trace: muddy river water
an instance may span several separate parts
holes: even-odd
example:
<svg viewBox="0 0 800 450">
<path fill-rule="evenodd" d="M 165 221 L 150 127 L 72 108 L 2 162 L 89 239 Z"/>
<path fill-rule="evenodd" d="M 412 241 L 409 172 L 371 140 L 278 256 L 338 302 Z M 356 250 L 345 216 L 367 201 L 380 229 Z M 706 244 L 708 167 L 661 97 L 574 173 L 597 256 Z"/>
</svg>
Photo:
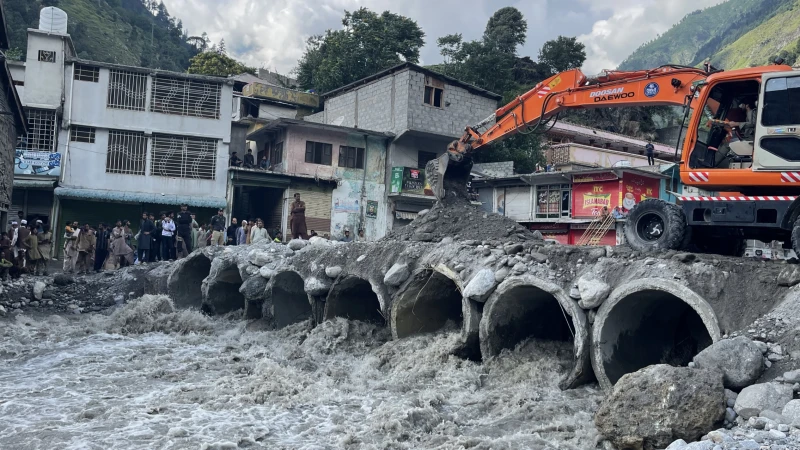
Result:
<svg viewBox="0 0 800 450">
<path fill-rule="evenodd" d="M 556 385 L 570 363 L 572 348 L 568 344 L 528 341 L 490 361 L 477 363 L 449 355 L 461 337 L 455 329 L 393 341 L 385 327 L 337 319 L 313 328 L 303 322 L 278 331 L 262 331 L 235 317 L 209 318 L 196 312 L 174 310 L 166 296 L 147 296 L 110 313 L 67 316 L 20 316 L 0 321 L 0 449 L 224 449 L 253 448 L 278 449 L 594 449 L 597 435 L 591 419 L 602 397 L 596 384 L 562 392 Z"/>
</svg>

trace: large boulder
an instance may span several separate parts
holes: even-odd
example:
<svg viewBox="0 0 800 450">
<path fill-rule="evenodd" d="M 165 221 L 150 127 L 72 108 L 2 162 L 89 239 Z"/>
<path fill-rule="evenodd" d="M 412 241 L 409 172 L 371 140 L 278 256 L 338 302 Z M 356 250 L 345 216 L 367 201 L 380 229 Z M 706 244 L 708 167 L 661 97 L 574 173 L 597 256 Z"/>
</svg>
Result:
<svg viewBox="0 0 800 450">
<path fill-rule="evenodd" d="M 243 282 L 238 291 L 246 298 L 244 299 L 250 301 L 264 298 L 267 282 L 266 278 L 259 276 L 250 278 Z"/>
<path fill-rule="evenodd" d="M 676 440 L 694 441 L 715 428 L 715 424 L 721 421 L 725 415 L 723 378 L 718 372 L 665 365 L 654 365 L 625 375 L 617 382 L 609 396 L 604 400 L 595 416 L 595 423 L 601 435 L 618 448 L 639 448 L 644 450 L 663 449 Z"/>
<path fill-rule="evenodd" d="M 782 411 L 782 416 L 786 418 L 792 425 L 796 426 L 800 426 L 800 399 L 789 401 L 784 407 Z"/>
<path fill-rule="evenodd" d="M 296 251 L 303 249 L 308 243 L 309 242 L 301 239 L 292 239 L 287 245 L 291 250 Z"/>
<path fill-rule="evenodd" d="M 772 382 L 753 385 L 747 387 L 740 392 L 736 399 L 734 409 L 737 414 L 745 419 L 758 415 L 763 411 L 767 410 L 774 411 L 782 411 L 787 403 L 793 399 L 793 390 L 792 385 Z"/>
<path fill-rule="evenodd" d="M 40 301 L 43 299 L 43 295 L 45 290 L 47 286 L 44 282 L 40 281 L 36 281 L 33 286 L 32 289 L 33 298 L 38 301 Z"/>
<path fill-rule="evenodd" d="M 764 369 L 763 355 L 758 346 L 751 340 L 743 336 L 730 339 L 721 340 L 708 347 L 695 356 L 693 360 L 696 368 L 715 370 L 722 373 L 724 386 L 729 389 L 738 390 L 753 384 L 761 375 Z"/>
<path fill-rule="evenodd" d="M 395 263 L 387 272 L 384 277 L 384 283 L 389 286 L 398 286 L 408 279 L 411 274 L 408 264 Z"/>
<path fill-rule="evenodd" d="M 471 279 L 464 290 L 463 296 L 472 300 L 482 302 L 486 300 L 495 288 L 495 276 L 492 270 L 488 269 L 482 269 Z"/>
<path fill-rule="evenodd" d="M 315 296 L 319 296 L 326 295 L 330 291 L 332 284 L 331 280 L 327 279 L 328 278 L 324 279 L 312 276 L 305 279 L 304 282 L 304 290 L 308 295 Z"/>
<path fill-rule="evenodd" d="M 607 298 L 611 291 L 611 287 L 606 283 L 597 279 L 585 277 L 582 276 L 577 283 L 580 296 L 579 306 L 584 309 L 593 309 L 599 307 Z"/>
</svg>

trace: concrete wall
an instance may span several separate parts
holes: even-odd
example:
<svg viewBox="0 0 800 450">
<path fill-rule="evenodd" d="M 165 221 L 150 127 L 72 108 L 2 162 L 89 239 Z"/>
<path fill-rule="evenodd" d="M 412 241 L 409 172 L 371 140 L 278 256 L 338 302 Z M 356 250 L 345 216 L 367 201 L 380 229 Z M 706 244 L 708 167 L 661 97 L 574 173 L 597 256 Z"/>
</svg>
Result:
<svg viewBox="0 0 800 450">
<path fill-rule="evenodd" d="M 36 87 L 26 91 L 25 106 L 54 109 L 60 106 L 64 89 L 64 68 L 66 47 L 65 37 L 58 35 L 50 35 L 33 32 L 28 32 L 28 41 L 25 82 L 28 87 Z M 39 50 L 55 52 L 56 56 L 55 62 L 42 62 L 38 61 Z"/>
<path fill-rule="evenodd" d="M 608 149 L 604 149 L 576 144 L 569 144 L 569 162 L 591 165 L 595 165 L 599 167 L 610 167 L 619 162 L 625 161 L 629 162 L 631 167 L 636 167 L 649 166 L 648 161 L 646 156 L 642 156 L 637 154 L 621 152 Z"/>
<path fill-rule="evenodd" d="M 151 76 L 147 76 L 148 98 L 145 111 L 133 111 L 106 107 L 110 73 L 109 69 L 101 68 L 98 82 L 74 81 L 72 92 L 67 92 L 64 116 L 72 125 L 91 126 L 121 130 L 138 131 L 220 139 L 227 145 L 230 141 L 231 129 L 232 97 L 233 87 L 223 83 L 220 97 L 220 119 L 202 118 L 153 112 L 149 111 L 149 103 L 152 80 Z M 68 64 L 64 70 L 68 78 L 72 78 L 72 65 Z M 227 165 L 227 159 L 218 161 L 218 164 Z"/>
<path fill-rule="evenodd" d="M 8 62 L 8 66 L 10 70 L 13 80 L 25 83 L 25 67 L 23 63 L 13 62 Z M 16 85 L 15 87 L 20 98 L 21 103 L 25 106 L 25 99 L 24 95 L 25 91 L 25 86 Z"/>
<path fill-rule="evenodd" d="M 95 143 L 72 142 L 65 165 L 62 184 L 71 187 L 104 190 L 111 190 L 119 192 L 140 192 L 156 194 L 165 193 L 199 197 L 210 196 L 221 198 L 225 197 L 228 145 L 218 141 L 216 171 L 214 180 L 154 176 L 150 174 L 150 140 L 148 144 L 148 156 L 145 175 L 137 175 L 106 173 L 106 160 L 109 133 L 107 129 L 97 128 Z M 62 130 L 59 136 L 60 142 L 67 142 L 69 138 L 68 130 Z"/>
<path fill-rule="evenodd" d="M 498 104 L 496 100 L 474 94 L 461 87 L 445 84 L 442 108 L 438 108 L 424 103 L 425 74 L 410 71 L 408 101 L 409 129 L 423 131 L 460 138 L 466 126 L 473 125 L 492 115 L 496 111 Z"/>
</svg>

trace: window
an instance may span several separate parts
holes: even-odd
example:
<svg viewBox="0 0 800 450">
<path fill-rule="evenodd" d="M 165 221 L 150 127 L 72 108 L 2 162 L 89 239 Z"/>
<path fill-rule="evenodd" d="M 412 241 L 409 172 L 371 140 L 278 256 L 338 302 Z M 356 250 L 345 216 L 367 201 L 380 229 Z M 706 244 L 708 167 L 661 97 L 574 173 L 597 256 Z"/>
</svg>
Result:
<svg viewBox="0 0 800 450">
<path fill-rule="evenodd" d="M 797 125 L 800 124 L 800 76 L 789 77 L 773 78 L 768 80 L 765 87 L 763 113 L 762 111 L 762 125 L 767 126 Z"/>
<path fill-rule="evenodd" d="M 29 130 L 26 136 L 20 136 L 18 142 L 17 149 L 28 151 L 55 152 L 56 112 L 51 110 L 29 109 L 26 111 Z"/>
<path fill-rule="evenodd" d="M 42 62 L 55 63 L 56 61 L 56 52 L 54 51 L 39 50 L 38 53 L 38 61 Z"/>
<path fill-rule="evenodd" d="M 326 165 L 332 165 L 332 145 L 318 142 L 307 141 L 306 147 L 305 162 L 310 163 Z"/>
<path fill-rule="evenodd" d="M 152 142 L 152 157 L 150 170 L 152 175 L 167 177 L 206 179 L 215 179 L 217 152 L 217 141 L 212 139 L 164 135 L 154 135 Z"/>
<path fill-rule="evenodd" d="M 99 78 L 99 68 L 80 64 L 76 64 L 74 71 L 74 79 L 78 81 L 98 82 Z"/>
<path fill-rule="evenodd" d="M 153 92 L 151 102 L 151 111 L 159 113 L 216 119 L 220 119 L 220 108 L 221 84 L 196 80 L 161 77 L 155 76 L 152 82 Z"/>
<path fill-rule="evenodd" d="M 145 175 L 145 171 L 147 147 L 147 137 L 142 132 L 128 132 L 124 131 L 110 130 L 109 132 L 106 168 L 107 173 L 129 174 L 136 175 Z M 91 135 L 94 137 L 94 130 Z"/>
<path fill-rule="evenodd" d="M 13 85 L 18 86 L 24 86 L 24 81 L 18 80 L 13 80 Z"/>
<path fill-rule="evenodd" d="M 283 159 L 283 142 L 275 144 L 270 154 L 269 159 L 270 167 L 276 166 L 282 163 Z"/>
<path fill-rule="evenodd" d="M 339 161 L 338 166 L 344 168 L 364 169 L 364 156 L 365 150 L 364 148 L 360 148 L 345 146 L 340 146 Z"/>
<path fill-rule="evenodd" d="M 425 80 L 424 103 L 438 108 L 442 107 L 443 94 L 444 90 L 444 82 L 429 76 L 425 76 Z"/>
<path fill-rule="evenodd" d="M 559 185 L 544 185 L 536 186 L 535 209 L 535 218 L 552 218 L 569 217 L 571 210 L 571 188 L 569 184 L 563 184 Z"/>
<path fill-rule="evenodd" d="M 436 159 L 437 155 L 432 152 L 418 151 L 418 160 L 417 169 L 424 169 L 429 161 Z"/>
<path fill-rule="evenodd" d="M 70 139 L 72 142 L 76 142 L 95 143 L 95 139 L 96 129 L 92 127 L 87 127 L 73 126 L 70 130 Z"/>
<path fill-rule="evenodd" d="M 139 111 L 144 111 L 145 107 L 147 92 L 147 77 L 145 74 L 121 71 L 119 70 L 110 70 L 110 75 L 107 102 L 109 108 Z"/>
</svg>

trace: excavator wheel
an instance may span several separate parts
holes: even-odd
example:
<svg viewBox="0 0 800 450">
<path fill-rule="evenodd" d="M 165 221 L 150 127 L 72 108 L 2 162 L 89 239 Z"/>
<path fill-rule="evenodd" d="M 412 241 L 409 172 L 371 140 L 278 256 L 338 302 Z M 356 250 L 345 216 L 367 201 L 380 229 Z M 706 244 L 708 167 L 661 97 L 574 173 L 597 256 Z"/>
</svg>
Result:
<svg viewBox="0 0 800 450">
<path fill-rule="evenodd" d="M 791 235 L 791 245 L 792 249 L 799 258 L 800 256 L 800 217 L 798 217 L 794 223 Z"/>
<path fill-rule="evenodd" d="M 688 228 L 685 216 L 681 208 L 676 205 L 657 199 L 647 199 L 640 202 L 630 213 L 625 224 L 624 231 L 626 241 L 634 250 L 646 252 L 673 250 L 679 249 L 686 244 L 686 235 Z"/>
</svg>

